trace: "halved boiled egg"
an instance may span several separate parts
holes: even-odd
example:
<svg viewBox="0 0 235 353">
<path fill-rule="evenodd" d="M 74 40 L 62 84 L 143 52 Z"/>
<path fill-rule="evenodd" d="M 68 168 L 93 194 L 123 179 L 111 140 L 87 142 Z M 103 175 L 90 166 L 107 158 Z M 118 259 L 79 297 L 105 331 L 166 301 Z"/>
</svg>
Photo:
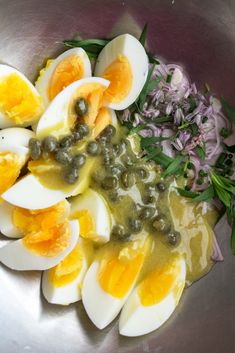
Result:
<svg viewBox="0 0 235 353">
<path fill-rule="evenodd" d="M 84 307 L 91 321 L 100 329 L 102 329 L 108 325 L 118 314 L 135 284 L 144 262 L 146 251 L 148 248 L 148 240 L 144 239 L 140 239 L 142 240 L 134 241 L 127 245 L 125 245 L 118 243 L 109 243 L 104 246 L 97 255 L 97 259 L 91 265 L 84 279 L 82 290 L 82 299 Z"/>
<path fill-rule="evenodd" d="M 147 77 L 148 69 L 148 58 L 144 48 L 136 38 L 129 34 L 123 34 L 110 41 L 102 50 L 98 57 L 95 68 L 95 75 L 106 79 L 111 82 L 104 95 L 104 105 L 116 110 L 123 110 L 132 104 L 138 97 L 143 87 Z"/>
<path fill-rule="evenodd" d="M 17 70 L 7 65 L 0 64 L 0 128 L 4 128 L 12 126 L 28 126 L 37 121 L 42 112 L 41 98 L 39 94 L 35 88 L 29 80 L 21 73 Z"/>
<path fill-rule="evenodd" d="M 80 226 L 80 234 L 83 238 L 90 239 L 94 241 L 105 242 L 109 241 L 110 237 L 111 227 L 111 215 L 105 200 L 100 194 L 95 191 L 91 189 L 87 189 L 82 195 L 79 195 L 71 199 L 71 213 L 70 215 L 71 219 L 78 219 Z"/>
<path fill-rule="evenodd" d="M 28 129 L 19 127 L 11 127 L 1 130 L 0 131 L 0 145 L 5 144 L 13 144 L 17 146 L 29 147 L 28 146 L 29 140 L 34 137 L 35 137 L 35 133 L 32 131 Z"/>
<path fill-rule="evenodd" d="M 66 87 L 72 83 L 83 78 L 91 76 L 91 66 L 90 61 L 85 51 L 81 48 L 74 48 L 66 51 L 62 54 L 58 56 L 55 60 L 48 60 L 46 66 L 40 72 L 40 74 L 35 84 L 35 86 L 40 94 L 43 100 L 44 109 L 45 107 L 46 109 L 49 104 L 55 97 L 59 93 Z"/>
<path fill-rule="evenodd" d="M 114 110 L 106 107 L 101 107 L 98 112 L 98 114 L 95 121 L 93 130 L 92 131 L 92 137 L 95 138 L 98 136 L 107 125 L 112 125 L 117 128 L 118 127 L 118 123 L 116 114 Z"/>
<path fill-rule="evenodd" d="M 183 291 L 185 284 L 186 269 L 185 260 L 181 257 L 174 257 L 164 265 L 157 268 L 149 273 L 138 285 L 131 294 L 121 312 L 119 323 L 119 331 L 121 335 L 133 337 L 143 335 L 153 331 L 160 327 L 170 316 L 177 306 Z"/>
<path fill-rule="evenodd" d="M 77 221 L 68 222 L 69 206 L 68 201 L 62 201 L 62 202 L 50 208 L 42 210 L 28 210 L 16 207 L 14 208 L 12 217 L 14 226 L 21 230 L 24 235 L 22 239 L 10 243 L 0 249 L 0 261 L 8 267 L 12 269 L 21 270 L 43 270 L 48 269 L 56 265 L 66 257 L 73 249 L 77 242 L 79 234 L 79 225 Z"/>
<path fill-rule="evenodd" d="M 12 238 L 19 238 L 23 236 L 24 232 L 20 229 L 14 225 L 13 218 L 14 206 L 4 201 L 3 200 L 0 204 L 0 221 L 1 219 L 0 226 L 0 233 L 1 233 L 6 236 Z"/>
<path fill-rule="evenodd" d="M 93 129 L 100 108 L 102 107 L 103 95 L 106 89 L 109 85 L 109 81 L 98 77 L 91 77 L 82 79 L 71 84 L 56 96 L 42 116 L 38 124 L 36 132 L 37 136 L 41 138 L 49 134 L 56 136 L 63 136 L 70 133 L 72 128 L 77 120 L 77 115 L 75 109 L 76 100 L 80 98 L 85 98 L 88 106 L 87 113 L 83 119 Z"/>
<path fill-rule="evenodd" d="M 43 273 L 42 282 L 42 291 L 44 296 L 49 303 L 64 305 L 69 305 L 67 304 L 73 303 L 81 299 L 81 289 L 83 280 L 87 270 L 90 264 L 93 252 L 93 248 L 91 242 L 85 240 L 81 238 L 79 238 L 78 242 L 72 251 L 56 266 L 48 270 Z"/>
<path fill-rule="evenodd" d="M 22 168 L 25 164 L 28 158 L 28 148 L 22 146 L 18 146 L 13 144 L 8 144 L 0 143 L 0 174 L 1 178 L 0 187 L 0 196 L 13 185 L 19 176 Z"/>
</svg>

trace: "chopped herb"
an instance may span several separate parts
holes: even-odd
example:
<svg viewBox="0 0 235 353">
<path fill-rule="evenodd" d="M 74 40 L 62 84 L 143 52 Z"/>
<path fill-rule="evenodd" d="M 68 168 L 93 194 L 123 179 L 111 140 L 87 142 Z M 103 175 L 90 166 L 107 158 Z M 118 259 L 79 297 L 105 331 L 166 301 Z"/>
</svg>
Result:
<svg viewBox="0 0 235 353">
<path fill-rule="evenodd" d="M 198 194 L 200 193 L 197 193 L 184 189 L 176 187 L 176 189 L 180 195 L 181 196 L 189 198 L 194 198 L 200 195 Z"/>
<path fill-rule="evenodd" d="M 147 53 L 149 60 L 150 63 L 153 64 L 159 65 L 160 63 L 156 58 L 149 53 Z"/>
<path fill-rule="evenodd" d="M 148 27 L 147 23 L 146 23 L 140 36 L 139 41 L 144 47 L 145 45 L 146 39 Z"/>
<path fill-rule="evenodd" d="M 192 123 L 191 125 L 190 123 L 190 128 L 192 136 L 194 137 L 198 135 L 199 133 L 199 128 L 197 124 L 196 123 Z"/>
<path fill-rule="evenodd" d="M 173 117 L 169 116 L 164 116 L 162 117 L 158 117 L 154 119 L 153 118 L 153 122 L 155 122 L 157 124 L 172 122 L 173 122 Z"/>
<path fill-rule="evenodd" d="M 226 153 L 222 152 L 216 161 L 215 166 L 218 167 L 223 167 L 224 162 L 225 162 L 227 156 Z"/>
<path fill-rule="evenodd" d="M 229 129 L 228 129 L 224 127 L 220 130 L 220 135 L 225 138 L 227 138 L 230 134 L 230 133 Z"/>
<path fill-rule="evenodd" d="M 143 108 L 144 102 L 145 104 L 146 97 L 150 91 L 154 89 L 158 85 L 161 80 L 161 78 L 159 78 L 155 80 L 151 80 L 152 76 L 155 66 L 154 64 L 149 70 L 146 81 L 142 90 L 137 101 L 137 104 L 140 110 L 144 109 Z M 153 82 L 155 83 L 152 83 Z"/>
<path fill-rule="evenodd" d="M 199 176 L 202 177 L 204 177 L 208 175 L 204 170 L 200 170 L 199 172 Z"/>
<path fill-rule="evenodd" d="M 208 117 L 206 116 L 205 115 L 202 119 L 202 122 L 203 124 L 207 122 L 208 121 Z"/>
<path fill-rule="evenodd" d="M 167 83 L 171 83 L 172 78 L 172 74 L 168 74 L 166 80 Z"/>
<path fill-rule="evenodd" d="M 180 169 L 181 171 L 180 165 L 182 161 L 186 158 L 183 156 L 178 155 L 171 163 L 170 163 L 166 169 L 162 174 L 163 179 L 164 178 L 170 175 L 174 174 L 179 173 Z"/>
<path fill-rule="evenodd" d="M 204 182 L 205 181 L 201 178 L 198 178 L 196 182 L 198 185 L 202 185 Z"/>
<path fill-rule="evenodd" d="M 235 123 L 235 109 L 230 105 L 231 104 L 227 102 L 223 96 L 221 98 L 221 103 L 223 107 L 227 117 L 229 118 L 232 123 Z"/>
<path fill-rule="evenodd" d="M 130 129 L 129 135 L 137 134 L 147 126 L 146 124 L 142 124 L 138 126 Z M 132 127 L 132 124 L 131 125 Z"/>
<path fill-rule="evenodd" d="M 193 169 L 194 165 L 192 164 L 194 163 L 188 162 L 187 168 L 189 169 Z"/>
<path fill-rule="evenodd" d="M 206 155 L 205 149 L 200 145 L 197 145 L 196 148 L 196 152 L 199 158 L 203 160 L 205 159 Z"/>
<path fill-rule="evenodd" d="M 167 140 L 170 138 L 168 137 L 145 137 L 147 138 L 142 138 L 141 141 L 141 146 L 144 150 L 145 149 L 152 145 L 156 143 L 161 142 L 165 140 Z"/>
<path fill-rule="evenodd" d="M 195 98 L 191 95 L 188 97 L 190 106 L 189 111 L 189 113 L 191 113 L 195 110 L 197 106 Z"/>
<path fill-rule="evenodd" d="M 196 202 L 209 201 L 213 199 L 214 195 L 215 195 L 213 186 L 211 184 L 209 187 L 202 192 L 197 196 L 193 198 L 193 201 Z"/>
</svg>

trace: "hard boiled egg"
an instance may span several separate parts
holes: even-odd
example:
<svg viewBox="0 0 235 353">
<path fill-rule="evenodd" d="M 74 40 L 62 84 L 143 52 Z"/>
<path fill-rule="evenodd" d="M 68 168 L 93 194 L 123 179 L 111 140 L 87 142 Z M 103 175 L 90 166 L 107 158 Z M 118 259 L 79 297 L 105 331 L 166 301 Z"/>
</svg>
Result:
<svg viewBox="0 0 235 353">
<path fill-rule="evenodd" d="M 78 241 L 79 231 L 79 225 L 77 221 L 68 222 L 69 206 L 68 201 L 62 201 L 62 202 L 48 209 L 34 211 L 15 207 L 13 211 L 12 218 L 14 226 L 18 228 L 24 234 L 23 238 L 6 245 L 0 249 L 0 261 L 11 269 L 22 270 L 43 270 L 48 269 L 56 265 L 66 257 L 72 250 Z"/>
<path fill-rule="evenodd" d="M 72 83 L 83 78 L 91 76 L 91 66 L 90 61 L 85 51 L 81 48 L 74 48 L 68 50 L 62 54 L 58 56 L 55 60 L 48 60 L 45 68 L 40 71 L 40 74 L 35 84 L 35 85 L 43 100 L 44 109 L 45 107 L 46 109 L 49 104 L 55 97 L 59 93 L 66 87 Z"/>
<path fill-rule="evenodd" d="M 170 316 L 176 308 L 184 288 L 185 284 L 186 268 L 184 259 L 180 257 L 176 257 L 171 259 L 168 263 L 150 272 L 138 285 L 131 294 L 121 312 L 119 323 L 119 330 L 121 335 L 133 337 L 143 335 L 153 331 L 160 327 Z"/>
<path fill-rule="evenodd" d="M 123 34 L 110 41 L 102 50 L 98 57 L 95 68 L 95 75 L 105 78 L 111 82 L 104 95 L 104 105 L 116 110 L 123 110 L 132 104 L 138 97 L 143 87 L 147 77 L 148 69 L 148 58 L 144 48 L 136 38 L 129 34 Z"/>
<path fill-rule="evenodd" d="M 21 73 L 17 70 L 7 65 L 0 64 L 0 128 L 4 128 L 12 126 L 28 126 L 37 121 L 42 112 L 41 99 L 37 91 L 30 81 Z"/>
<path fill-rule="evenodd" d="M 56 136 L 63 136 L 70 133 L 72 128 L 77 120 L 77 117 L 75 109 L 75 105 L 78 98 L 85 98 L 87 102 L 88 106 L 87 114 L 84 117 L 85 122 L 91 127 L 93 128 L 99 111 L 102 105 L 103 96 L 104 92 L 109 85 L 109 81 L 102 78 L 94 77 L 82 79 L 71 84 L 56 96 L 42 116 L 37 127 L 36 133 L 39 138 L 43 137 L 49 134 Z"/>
<path fill-rule="evenodd" d="M 107 204 L 103 197 L 95 191 L 91 189 L 87 189 L 82 195 L 79 195 L 71 200 L 71 213 L 70 218 L 79 220 L 80 228 L 80 235 L 84 238 L 91 239 L 95 241 L 105 242 L 109 241 L 110 237 L 111 227 L 111 214 Z"/>
<path fill-rule="evenodd" d="M 22 168 L 26 162 L 28 158 L 28 148 L 11 144 L 0 143 L 0 174 L 1 178 L 0 187 L 0 196 L 13 185 L 20 174 Z"/>
<path fill-rule="evenodd" d="M 13 222 L 13 216 L 14 206 L 4 201 L 3 200 L 0 204 L 0 221 L 1 219 L 0 226 L 0 233 L 1 233 L 6 236 L 12 238 L 19 238 L 23 236 L 24 235 L 23 231 L 16 227 Z"/>
<path fill-rule="evenodd" d="M 114 110 L 106 107 L 101 107 L 99 110 L 98 114 L 95 121 L 94 127 L 92 131 L 92 137 L 95 138 L 98 136 L 107 125 L 112 125 L 116 128 L 118 127 L 118 123 L 116 114 Z"/>
<path fill-rule="evenodd" d="M 42 291 L 44 296 L 49 303 L 65 305 L 81 300 L 81 289 L 83 280 L 90 263 L 93 251 L 91 243 L 81 238 L 79 238 L 78 242 L 74 248 L 58 265 L 43 273 L 42 282 Z"/>
<path fill-rule="evenodd" d="M 137 279 L 142 267 L 144 261 L 147 248 L 147 240 L 142 239 L 138 241 L 134 241 L 127 245 L 125 245 L 118 243 L 109 243 L 102 248 L 98 254 L 96 259 L 89 268 L 84 280 L 82 290 L 82 299 L 84 307 L 91 321 L 100 329 L 102 329 L 108 325 L 118 314 L 136 283 Z"/>
<path fill-rule="evenodd" d="M 34 137 L 35 137 L 35 133 L 29 129 L 17 127 L 10 127 L 12 128 L 8 128 L 1 130 L 0 131 L 0 145 L 5 144 L 13 144 L 17 146 L 29 147 L 28 146 L 29 140 Z"/>
</svg>

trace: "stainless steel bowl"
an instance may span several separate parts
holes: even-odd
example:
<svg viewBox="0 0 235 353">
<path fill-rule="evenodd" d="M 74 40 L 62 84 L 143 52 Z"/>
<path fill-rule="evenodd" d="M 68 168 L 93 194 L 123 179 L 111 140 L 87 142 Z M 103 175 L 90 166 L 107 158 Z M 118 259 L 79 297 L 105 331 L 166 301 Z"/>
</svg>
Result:
<svg viewBox="0 0 235 353">
<path fill-rule="evenodd" d="M 235 80 L 235 1 L 231 0 L 128 0 L 101 0 L 97 1 L 61 0 L 0 0 L 0 61 L 16 67 L 21 70 L 32 79 L 45 58 L 55 54 L 63 49 L 62 40 L 73 36 L 77 33 L 85 37 L 101 37 L 113 34 L 128 32 L 138 35 L 147 21 L 149 25 L 149 47 L 169 62 L 178 62 L 184 65 L 192 79 L 200 86 L 207 82 L 215 93 L 224 96 L 235 104 L 234 84 Z M 87 318 L 81 303 L 64 307 L 48 305 L 40 295 L 40 273 L 15 273 L 0 265 L 0 352 L 13 353 L 31 352 L 36 353 L 54 352 L 59 353 L 127 352 L 194 353 L 234 353 L 235 313 L 235 258 L 231 255 L 228 230 L 225 223 L 221 228 L 221 235 L 219 239 L 225 260 L 222 264 L 217 264 L 208 275 L 187 289 L 178 308 L 171 319 L 159 330 L 143 337 L 131 339 L 118 336 L 117 320 L 101 332 L 95 328 Z M 0 246 L 6 242 L 2 237 Z"/>
</svg>

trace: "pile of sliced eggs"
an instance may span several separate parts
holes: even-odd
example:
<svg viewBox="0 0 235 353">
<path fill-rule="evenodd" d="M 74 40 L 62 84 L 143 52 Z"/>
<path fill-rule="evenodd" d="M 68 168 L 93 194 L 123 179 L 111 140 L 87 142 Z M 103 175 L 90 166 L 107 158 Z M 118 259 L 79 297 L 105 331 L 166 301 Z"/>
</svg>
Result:
<svg viewBox="0 0 235 353">
<path fill-rule="evenodd" d="M 54 60 L 49 60 L 46 66 L 40 73 L 35 86 L 19 71 L 7 65 L 0 65 L 0 135 L 0 232 L 13 240 L 0 249 L 0 262 L 11 269 L 18 270 L 43 270 L 42 287 L 43 295 L 49 303 L 67 305 L 81 300 L 90 319 L 100 329 L 106 327 L 121 312 L 119 323 L 120 334 L 127 336 L 139 336 L 155 330 L 165 322 L 176 308 L 184 287 L 186 272 L 184 258 L 177 256 L 172 256 L 167 263 L 143 274 L 142 269 L 146 259 L 153 248 L 150 237 L 145 235 L 131 242 L 109 242 L 111 230 L 114 221 L 110 209 L 103 197 L 96 191 L 89 188 L 88 175 L 84 175 L 77 183 L 68 189 L 48 188 L 33 173 L 23 172 L 30 158 L 28 145 L 31 138 L 44 138 L 49 133 L 56 138 L 68 134 L 76 118 L 73 108 L 74 101 L 79 97 L 85 98 L 88 103 L 88 112 L 84 119 L 95 138 L 109 124 L 118 125 L 114 110 L 123 110 L 132 104 L 140 93 L 146 80 L 148 69 L 148 60 L 145 50 L 138 40 L 128 34 L 117 37 L 107 44 L 101 52 L 97 60 L 93 77 L 89 59 L 85 51 L 80 48 L 70 49 Z"/>
</svg>

